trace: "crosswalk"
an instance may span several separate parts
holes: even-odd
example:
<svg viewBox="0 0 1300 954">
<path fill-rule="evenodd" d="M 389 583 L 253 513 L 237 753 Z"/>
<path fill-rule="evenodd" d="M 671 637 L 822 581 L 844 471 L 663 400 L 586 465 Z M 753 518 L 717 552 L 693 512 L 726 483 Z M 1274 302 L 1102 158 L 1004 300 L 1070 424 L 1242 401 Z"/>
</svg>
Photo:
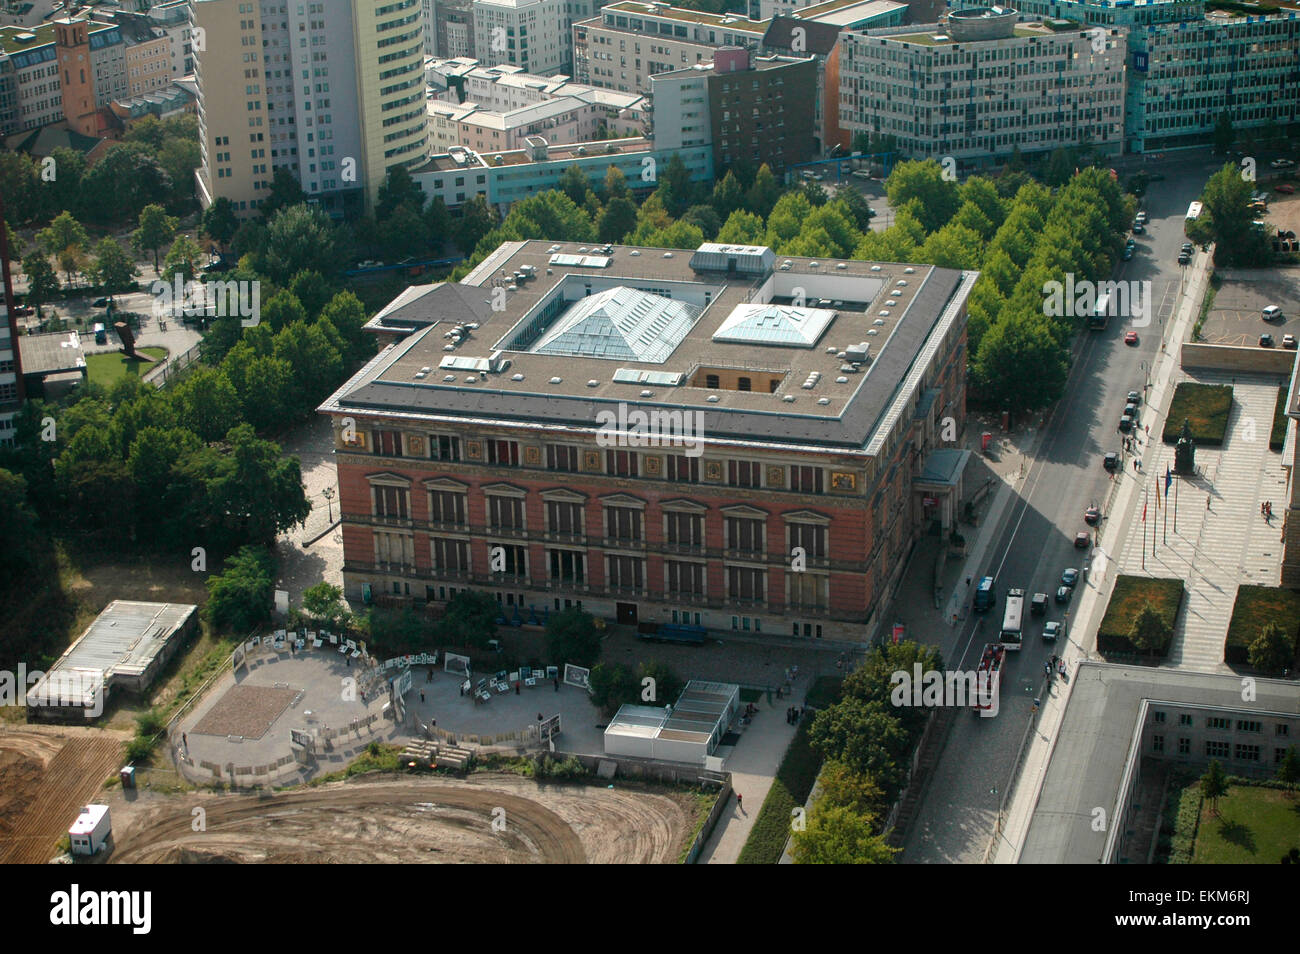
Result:
<svg viewBox="0 0 1300 954">
<path fill-rule="evenodd" d="M 1166 508 L 1164 504 L 1164 473 L 1174 465 L 1174 448 L 1153 437 L 1143 454 L 1143 487 L 1120 561 L 1124 574 L 1184 579 L 1186 589 L 1183 607 L 1175 626 L 1174 640 L 1164 666 L 1211 672 L 1230 672 L 1223 660 L 1223 647 L 1239 584 L 1277 585 L 1280 579 L 1282 519 L 1286 496 L 1286 481 L 1279 454 L 1268 447 L 1278 387 L 1259 378 L 1244 381 L 1223 373 L 1205 372 L 1188 378 L 1206 384 L 1234 384 L 1234 401 L 1224 444 L 1221 448 L 1197 447 L 1197 476 L 1173 479 Z M 1266 521 L 1259 509 L 1264 501 L 1273 501 L 1274 519 Z M 1157 510 L 1157 489 L 1162 500 Z"/>
</svg>

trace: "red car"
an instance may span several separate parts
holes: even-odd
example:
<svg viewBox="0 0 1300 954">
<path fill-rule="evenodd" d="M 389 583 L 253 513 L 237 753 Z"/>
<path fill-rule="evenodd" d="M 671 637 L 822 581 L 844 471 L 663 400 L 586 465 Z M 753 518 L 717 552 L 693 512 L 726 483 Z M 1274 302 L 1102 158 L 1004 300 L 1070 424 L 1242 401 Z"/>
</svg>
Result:
<svg viewBox="0 0 1300 954">
<path fill-rule="evenodd" d="M 1295 186 L 1288 183 L 1283 183 L 1276 186 L 1274 191 L 1285 194 L 1293 194 L 1295 191 Z"/>
<path fill-rule="evenodd" d="M 1124 343 L 1127 345 L 1134 345 L 1138 344 L 1138 334 L 1134 331 L 1127 331 L 1124 336 Z"/>
</svg>

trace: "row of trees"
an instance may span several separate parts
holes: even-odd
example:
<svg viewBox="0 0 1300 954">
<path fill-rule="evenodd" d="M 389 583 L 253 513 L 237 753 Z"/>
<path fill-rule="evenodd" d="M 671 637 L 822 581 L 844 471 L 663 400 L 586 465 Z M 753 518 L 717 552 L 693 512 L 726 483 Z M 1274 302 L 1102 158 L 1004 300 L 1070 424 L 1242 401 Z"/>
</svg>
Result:
<svg viewBox="0 0 1300 954">
<path fill-rule="evenodd" d="M 944 667 L 938 650 L 909 641 L 874 649 L 862 665 L 844 679 L 840 700 L 815 714 L 810 733 L 813 749 L 826 760 L 820 776 L 821 794 L 811 809 L 804 831 L 795 831 L 792 852 L 797 863 L 889 863 L 896 852 L 885 841 L 881 831 L 884 814 L 900 793 L 907 776 L 909 762 L 930 714 L 927 707 L 893 705 L 891 675 L 899 670 L 911 674 L 918 663 L 922 673 Z"/>
</svg>

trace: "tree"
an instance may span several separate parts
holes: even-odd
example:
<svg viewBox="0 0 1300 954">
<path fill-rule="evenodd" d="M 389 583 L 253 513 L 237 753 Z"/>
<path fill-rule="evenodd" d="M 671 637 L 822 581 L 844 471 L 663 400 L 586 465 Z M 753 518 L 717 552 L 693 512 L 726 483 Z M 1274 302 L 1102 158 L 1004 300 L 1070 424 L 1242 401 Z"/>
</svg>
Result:
<svg viewBox="0 0 1300 954">
<path fill-rule="evenodd" d="M 498 225 L 498 218 L 482 195 L 477 195 L 462 206 L 460 218 L 455 227 L 457 245 L 465 255 L 471 254 L 484 236 Z"/>
<path fill-rule="evenodd" d="M 631 200 L 621 195 L 616 195 L 609 200 L 601 214 L 597 224 L 598 239 L 602 242 L 617 243 L 635 229 L 637 224 L 637 208 Z"/>
<path fill-rule="evenodd" d="M 793 832 L 792 856 L 796 864 L 890 864 L 899 850 L 888 845 L 883 835 L 877 833 L 875 819 L 871 816 L 859 814 L 847 808 L 832 806 L 826 808 L 814 807 L 805 830 Z"/>
<path fill-rule="evenodd" d="M 7 217 L 16 224 L 23 225 L 35 219 L 40 212 L 45 192 L 37 165 L 25 154 L 0 150 L 0 193 L 4 198 Z"/>
<path fill-rule="evenodd" d="M 37 242 L 46 253 L 60 261 L 62 266 L 76 261 L 73 253 L 82 254 L 90 243 L 84 227 L 66 210 L 57 216 L 48 227 L 37 232 L 36 237 Z M 71 285 L 73 272 L 65 269 L 67 281 Z"/>
<path fill-rule="evenodd" d="M 444 615 L 437 625 L 436 632 L 440 638 L 451 643 L 483 649 L 487 648 L 489 641 L 496 636 L 496 621 L 501 612 L 500 606 L 491 595 L 486 592 L 462 589 L 449 600 Z"/>
<path fill-rule="evenodd" d="M 23 477 L 6 469 L 0 469 L 0 578 L 13 579 L 32 566 L 34 560 L 30 549 L 32 541 L 37 539 L 39 531 L 37 517 L 27 502 L 28 483 Z"/>
<path fill-rule="evenodd" d="M 745 196 L 738 180 L 732 171 L 728 171 L 722 179 L 718 181 L 713 190 L 710 201 L 720 220 L 725 220 L 733 212 L 742 207 L 745 201 Z"/>
<path fill-rule="evenodd" d="M 202 218 L 203 233 L 216 242 L 223 251 L 231 242 L 240 225 L 231 200 L 223 196 L 216 199 L 204 212 Z"/>
<path fill-rule="evenodd" d="M 209 596 L 203 611 L 210 625 L 217 629 L 243 635 L 268 618 L 272 607 L 274 581 L 273 562 L 269 551 L 263 547 L 245 546 L 224 561 L 224 569 L 221 573 L 210 576 L 206 582 Z"/>
<path fill-rule="evenodd" d="M 1265 232 L 1253 226 L 1255 215 L 1249 209 L 1256 183 L 1245 180 L 1237 166 L 1230 162 L 1208 180 L 1202 198 L 1204 210 L 1202 217 L 1208 219 L 1210 233 L 1215 244 L 1215 265 L 1240 265 L 1248 267 L 1270 258 L 1270 249 Z"/>
<path fill-rule="evenodd" d="M 746 206 L 749 210 L 765 219 L 770 213 L 780 196 L 781 188 L 770 168 L 767 164 L 763 163 L 756 172 L 754 181 L 747 194 Z"/>
<path fill-rule="evenodd" d="M 268 224 L 282 210 L 307 203 L 307 197 L 299 182 L 287 168 L 280 166 L 275 168 L 270 191 L 259 208 L 264 219 Z"/>
<path fill-rule="evenodd" d="M 57 276 L 46 255 L 40 252 L 33 252 L 22 260 L 22 268 L 28 280 L 28 292 L 25 299 L 28 303 L 37 307 L 39 315 L 40 306 L 54 299 L 60 288 Z"/>
<path fill-rule="evenodd" d="M 584 204 L 591 189 L 590 179 L 582 168 L 576 165 L 570 165 L 561 176 L 558 182 L 559 190 L 565 193 L 575 205 L 580 206 Z"/>
<path fill-rule="evenodd" d="M 700 228 L 683 220 L 679 220 L 666 228 L 658 230 L 646 237 L 644 241 L 635 243 L 654 248 L 664 248 L 689 250 L 698 248 L 704 241 L 704 236 Z"/>
<path fill-rule="evenodd" d="M 174 241 L 168 251 L 163 263 L 162 278 L 168 282 L 172 282 L 178 273 L 184 282 L 192 281 L 198 274 L 203 253 L 196 241 L 185 234 L 181 234 Z"/>
<path fill-rule="evenodd" d="M 1284 628 L 1276 622 L 1270 622 L 1263 626 L 1259 635 L 1248 647 L 1248 662 L 1255 668 L 1268 673 L 1279 673 L 1292 666 L 1294 654 L 1293 640 L 1289 638 Z"/>
<path fill-rule="evenodd" d="M 1300 783 L 1300 757 L 1297 753 L 1296 747 L 1292 744 L 1287 750 L 1279 764 L 1276 776 L 1278 780 L 1288 786 L 1289 794 L 1294 795 L 1296 786 Z"/>
<path fill-rule="evenodd" d="M 289 290 L 302 305 L 307 321 L 315 320 L 334 295 L 334 288 L 319 272 L 305 270 L 295 274 L 289 286 Z"/>
<path fill-rule="evenodd" d="M 592 704 L 607 717 L 612 716 L 620 706 L 637 697 L 639 686 L 635 674 L 627 667 L 621 664 L 598 663 L 591 667 L 589 675 L 589 684 Z"/>
<path fill-rule="evenodd" d="M 732 213 L 717 234 L 716 241 L 722 244 L 759 245 L 764 241 L 765 227 L 763 219 L 760 215 L 742 209 Z"/>
<path fill-rule="evenodd" d="M 338 332 L 345 346 L 343 355 L 345 364 L 350 365 L 373 354 L 375 346 L 374 338 L 363 330 L 367 318 L 364 306 L 351 290 L 338 293 L 321 309 L 318 320 L 328 321 Z"/>
<path fill-rule="evenodd" d="M 691 205 L 695 190 L 691 180 L 689 171 L 680 155 L 674 152 L 659 174 L 659 182 L 656 192 L 662 200 L 665 208 L 672 217 L 678 217 Z"/>
<path fill-rule="evenodd" d="M 843 762 L 852 771 L 876 779 L 888 800 L 899 792 L 906 771 L 906 761 L 910 742 L 908 734 L 889 705 L 878 700 L 866 702 L 854 697 L 847 697 L 816 714 L 810 733 L 811 744 L 823 757 Z"/>
<path fill-rule="evenodd" d="M 943 226 L 956 212 L 960 204 L 957 183 L 945 179 L 943 169 L 933 160 L 900 162 L 893 169 L 886 183 L 886 189 L 889 201 L 896 213 L 905 204 L 915 199 L 920 201 L 913 212 L 921 223 L 926 233 L 932 232 Z"/>
<path fill-rule="evenodd" d="M 1212 759 L 1205 774 L 1200 778 L 1201 792 L 1202 796 L 1210 801 L 1212 814 L 1218 815 L 1217 803 L 1219 799 L 1228 793 L 1230 786 L 1218 760 Z"/>
<path fill-rule="evenodd" d="M 239 398 L 229 378 L 222 369 L 200 366 L 184 377 L 173 391 L 173 404 L 176 408 L 179 421 L 205 443 L 213 443 L 222 439 L 241 419 Z"/>
<path fill-rule="evenodd" d="M 173 182 L 157 158 L 149 153 L 147 147 L 139 143 L 123 143 L 112 146 L 82 177 L 79 190 L 80 204 L 89 220 L 102 223 L 119 222 L 135 216 L 145 205 L 171 193 Z"/>
<path fill-rule="evenodd" d="M 825 205 L 829 198 L 827 191 L 821 184 L 815 180 L 807 180 L 800 190 L 811 206 L 815 208 Z"/>
<path fill-rule="evenodd" d="M 979 395 L 990 407 L 1009 410 L 1014 414 L 1039 409 L 1058 399 L 1063 392 L 1069 369 L 1067 354 L 1055 337 L 1047 318 L 1041 314 L 1027 313 L 1006 309 L 982 337 L 978 353 L 971 367 L 972 378 Z M 1027 367 L 1035 368 L 1034 376 L 1026 376 L 1022 371 Z"/>
<path fill-rule="evenodd" d="M 603 190 L 607 202 L 617 197 L 630 198 L 630 190 L 627 183 L 625 174 L 615 165 L 611 164 L 607 169 L 604 179 Z"/>
<path fill-rule="evenodd" d="M 99 241 L 94 248 L 95 259 L 91 267 L 92 279 L 109 295 L 134 289 L 139 272 L 134 262 L 111 236 L 106 236 Z"/>
<path fill-rule="evenodd" d="M 453 238 L 453 228 L 451 215 L 442 196 L 436 196 L 429 203 L 424 214 L 426 233 L 433 248 L 436 253 L 441 253 L 444 245 Z"/>
<path fill-rule="evenodd" d="M 297 297 L 287 289 L 278 292 L 261 304 L 261 317 L 273 331 L 278 331 L 296 323 L 305 325 L 307 321 L 307 312 Z"/>
<path fill-rule="evenodd" d="M 1225 109 L 1220 114 L 1216 122 L 1213 134 L 1214 152 L 1225 154 L 1232 148 L 1235 136 L 1231 115 L 1229 111 Z"/>
<path fill-rule="evenodd" d="M 1128 637 L 1133 646 L 1141 652 L 1149 654 L 1159 653 L 1167 644 L 1171 633 L 1170 627 L 1153 605 L 1147 602 L 1134 619 Z"/>
<path fill-rule="evenodd" d="M 325 581 L 322 581 L 304 590 L 302 600 L 304 609 L 316 619 L 333 626 L 343 613 L 342 592 L 341 588 Z"/>
<path fill-rule="evenodd" d="M 385 261 L 401 261 L 416 252 L 423 252 L 427 244 L 425 240 L 426 228 L 424 219 L 410 207 L 404 204 L 396 207 L 378 227 L 381 253 Z"/>
<path fill-rule="evenodd" d="M 142 209 L 139 216 L 139 227 L 132 233 L 132 246 L 138 252 L 152 251 L 155 267 L 155 273 L 159 273 L 158 249 L 173 240 L 176 234 L 179 223 L 179 219 L 167 215 L 165 210 L 161 205 L 149 204 Z"/>
<path fill-rule="evenodd" d="M 599 658 L 601 651 L 601 638 L 595 626 L 593 615 L 574 607 L 550 616 L 546 626 L 545 634 L 548 657 L 560 664 L 569 663 L 588 669 L 592 668 Z"/>
<path fill-rule="evenodd" d="M 287 284 L 293 276 L 304 270 L 315 271 L 324 276 L 335 275 L 340 267 L 340 249 L 335 227 L 326 214 L 317 207 L 300 204 L 282 209 L 273 215 L 267 225 L 266 244 L 262 259 L 263 269 L 268 277 L 279 285 Z"/>
<path fill-rule="evenodd" d="M 722 222 L 713 206 L 704 204 L 699 204 L 693 206 L 685 212 L 680 221 L 684 223 L 698 227 L 706 241 L 712 241 L 720 229 Z"/>
<path fill-rule="evenodd" d="M 870 778 L 854 772 L 841 762 L 830 760 L 823 764 L 818 780 L 821 793 L 816 804 L 818 808 L 841 807 L 862 815 L 875 816 L 883 806 L 883 793 L 878 785 Z"/>
<path fill-rule="evenodd" d="M 377 221 L 382 222 L 390 217 L 397 208 L 404 206 L 417 217 L 424 212 L 425 196 L 423 191 L 404 166 L 397 166 L 389 169 L 377 192 L 375 208 L 375 217 Z"/>
</svg>

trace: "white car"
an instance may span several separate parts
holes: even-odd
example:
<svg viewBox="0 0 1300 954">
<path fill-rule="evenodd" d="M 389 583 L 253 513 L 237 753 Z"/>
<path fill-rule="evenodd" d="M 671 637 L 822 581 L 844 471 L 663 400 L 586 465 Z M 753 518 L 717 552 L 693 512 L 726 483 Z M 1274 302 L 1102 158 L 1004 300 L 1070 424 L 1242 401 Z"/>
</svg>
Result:
<svg viewBox="0 0 1300 954">
<path fill-rule="evenodd" d="M 1270 168 L 1279 169 L 1289 168 L 1295 165 L 1294 161 L 1289 159 L 1282 158 L 1271 161 Z"/>
<path fill-rule="evenodd" d="M 1144 211 L 1139 211 L 1136 216 L 1135 221 L 1139 224 L 1145 225 L 1147 223 L 1148 219 L 1147 213 Z"/>
<path fill-rule="evenodd" d="M 860 169 L 852 172 L 851 174 L 853 177 L 865 180 L 870 180 L 872 177 L 869 171 Z"/>
<path fill-rule="evenodd" d="M 1270 321 L 1279 320 L 1282 316 L 1282 312 L 1279 306 L 1271 305 L 1262 309 L 1262 316 L 1264 320 Z"/>
</svg>

